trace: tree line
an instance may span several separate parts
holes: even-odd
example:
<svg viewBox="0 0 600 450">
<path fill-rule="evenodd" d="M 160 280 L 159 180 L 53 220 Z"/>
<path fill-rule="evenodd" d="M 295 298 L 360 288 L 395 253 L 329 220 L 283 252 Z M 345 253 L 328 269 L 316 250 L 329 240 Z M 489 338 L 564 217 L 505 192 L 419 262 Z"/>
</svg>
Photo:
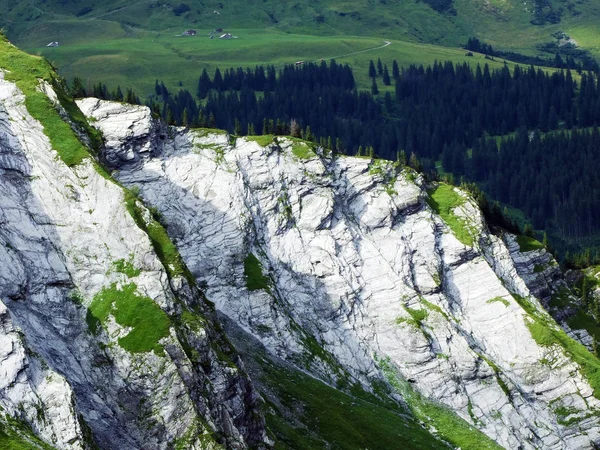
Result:
<svg viewBox="0 0 600 450">
<path fill-rule="evenodd" d="M 441 168 L 468 182 L 474 182 L 493 199 L 523 210 L 536 229 L 548 229 L 553 235 L 572 240 L 565 248 L 578 249 L 580 239 L 600 234 L 600 216 L 591 210 L 600 211 L 597 192 L 589 187 L 597 181 L 592 156 L 597 133 L 590 129 L 600 124 L 600 82 L 594 74 L 583 72 L 577 82 L 569 69 L 549 73 L 533 67 L 516 67 L 511 71 L 506 64 L 500 69 L 448 62 L 401 68 L 395 60 L 389 65 L 379 60 L 369 65 L 369 73 L 376 88 L 377 81 L 394 87 L 381 94 L 357 90 L 352 68 L 334 61 L 287 66 L 280 69 L 270 66 L 217 70 L 211 77 L 206 70 L 200 74 L 195 94 L 183 89 L 174 92 L 157 79 L 154 92 L 145 103 L 170 124 L 221 128 L 235 134 L 290 134 L 293 121 L 296 133 L 335 151 L 350 154 L 365 153 L 392 160 L 414 155 L 418 166 L 433 175 Z M 131 91 L 118 88 L 111 92 L 101 82 L 88 91 L 80 81 L 73 80 L 74 95 L 87 95 L 139 103 L 139 98 Z M 506 136 L 500 140 L 489 136 Z"/>
</svg>

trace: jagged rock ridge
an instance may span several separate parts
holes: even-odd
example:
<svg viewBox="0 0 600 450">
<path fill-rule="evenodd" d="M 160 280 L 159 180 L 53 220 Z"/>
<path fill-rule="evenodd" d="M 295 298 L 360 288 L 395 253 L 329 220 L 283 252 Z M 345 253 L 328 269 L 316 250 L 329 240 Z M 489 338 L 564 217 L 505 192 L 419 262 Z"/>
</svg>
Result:
<svg viewBox="0 0 600 450">
<path fill-rule="evenodd" d="M 217 324 L 211 305 L 184 271 L 178 271 L 159 250 L 176 252 L 142 203 L 105 175 L 90 155 L 69 168 L 44 132 L 44 124 L 33 118 L 18 83 L 37 81 L 9 70 L 0 74 L 0 331 L 2 362 L 0 373 L 0 404 L 3 415 L 29 426 L 35 434 L 57 449 L 116 448 L 120 449 L 213 448 L 242 448 L 268 446 L 260 405 L 260 399 L 244 373 L 241 363 Z M 70 118 L 47 79 L 38 86 L 57 107 L 56 117 Z M 25 63 L 46 64 L 42 60 L 19 53 L 3 41 L 0 48 Z"/>
<path fill-rule="evenodd" d="M 572 352 L 555 343 L 544 343 L 536 332 L 561 332 L 532 293 L 540 296 L 541 289 L 519 275 L 523 262 L 511 236 L 498 237 L 489 232 L 476 205 L 460 190 L 449 194 L 459 198 L 451 213 L 461 230 L 461 239 L 427 203 L 427 185 L 409 169 L 399 170 L 390 163 L 364 159 L 315 155 L 303 143 L 281 137 L 272 143 L 242 137 L 233 142 L 227 134 L 171 128 L 166 130 L 151 118 L 146 108 L 86 99 L 77 103 L 106 137 L 105 157 L 121 184 L 138 189 L 142 198 L 157 210 L 192 273 L 219 310 L 262 342 L 270 352 L 331 383 L 359 382 L 367 388 L 384 378 L 410 403 L 416 391 L 451 408 L 465 420 L 506 448 L 592 448 L 599 439 L 598 401 Z M 412 405 L 413 413 L 428 416 L 422 404 Z M 451 430 L 440 430 L 443 437 L 451 439 Z"/>
</svg>

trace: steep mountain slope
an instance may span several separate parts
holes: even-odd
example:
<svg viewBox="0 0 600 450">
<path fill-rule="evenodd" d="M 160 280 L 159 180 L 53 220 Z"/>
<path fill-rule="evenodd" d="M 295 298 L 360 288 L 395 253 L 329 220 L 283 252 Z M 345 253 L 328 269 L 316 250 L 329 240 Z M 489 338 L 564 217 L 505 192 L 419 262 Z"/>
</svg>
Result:
<svg viewBox="0 0 600 450">
<path fill-rule="evenodd" d="M 193 275 L 220 311 L 262 344 L 270 353 L 340 388 L 357 385 L 385 396 L 386 389 L 399 394 L 412 413 L 436 429 L 442 437 L 460 448 L 493 448 L 496 444 L 481 437 L 474 426 L 505 448 L 591 448 L 599 438 L 597 373 L 600 362 L 559 328 L 530 292 L 510 251 L 514 237 L 490 235 L 477 208 L 465 194 L 446 185 L 431 187 L 408 168 L 398 168 L 387 162 L 356 158 L 331 158 L 301 141 L 268 137 L 232 139 L 221 131 L 165 129 L 153 120 L 146 108 L 86 99 L 77 103 L 106 137 L 105 159 L 120 182 L 139 191 L 142 198 L 155 208 Z"/>
<path fill-rule="evenodd" d="M 429 185 L 413 170 L 380 160 L 338 157 L 301 140 L 268 136 L 237 138 L 217 130 L 191 130 L 164 126 L 144 107 L 86 99 L 73 104 L 48 64 L 0 40 L 0 336 L 2 359 L 0 374 L 0 447 L 70 449 L 355 448 L 592 448 L 600 442 L 600 360 L 560 329 L 540 304 L 555 287 L 553 260 L 545 253 L 520 252 L 511 234 L 491 235 L 476 205 L 464 192 L 447 185 Z"/>
<path fill-rule="evenodd" d="M 38 437 L 60 449 L 113 448 L 125 449 L 150 448 L 244 448 L 260 445 L 267 441 L 258 398 L 215 319 L 213 310 L 191 278 L 187 278 L 174 248 L 159 225 L 146 221 L 149 215 L 143 204 L 108 178 L 70 128 L 68 110 L 78 110 L 67 100 L 44 60 L 23 54 L 2 40 L 0 53 L 0 325 L 2 359 L 0 404 L 10 432 L 2 431 L 0 438 L 17 439 L 12 419 L 27 423 Z"/>
</svg>

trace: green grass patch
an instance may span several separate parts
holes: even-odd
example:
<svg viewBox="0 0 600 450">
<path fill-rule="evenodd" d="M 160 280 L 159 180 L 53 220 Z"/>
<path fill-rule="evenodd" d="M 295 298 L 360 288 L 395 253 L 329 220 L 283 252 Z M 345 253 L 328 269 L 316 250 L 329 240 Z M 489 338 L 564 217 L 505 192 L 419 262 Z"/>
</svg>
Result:
<svg viewBox="0 0 600 450">
<path fill-rule="evenodd" d="M 188 310 L 183 310 L 180 316 L 181 322 L 193 331 L 198 332 L 206 328 L 206 322 L 204 318 L 200 315 L 192 312 Z"/>
<path fill-rule="evenodd" d="M 59 95 L 65 102 L 65 109 L 72 111 L 77 107 L 70 104 L 72 100 L 66 102 L 66 96 L 56 81 L 53 69 L 47 61 L 42 58 L 29 55 L 19 50 L 8 42 L 4 37 L 0 34 L 0 68 L 8 70 L 5 74 L 6 79 L 15 83 L 25 94 L 25 105 L 30 115 L 41 123 L 45 134 L 49 139 L 53 149 L 57 151 L 60 157 L 66 165 L 71 166 L 77 165 L 90 156 L 88 151 L 80 141 L 75 133 L 71 128 L 62 118 L 48 97 L 37 89 L 39 85 L 39 80 L 44 80 L 51 84 Z M 93 132 L 92 137 L 98 134 Z"/>
<path fill-rule="evenodd" d="M 544 248 L 543 244 L 535 239 L 528 236 L 522 235 L 518 235 L 516 239 L 519 246 L 521 252 L 526 252 L 543 249 Z"/>
<path fill-rule="evenodd" d="M 269 278 L 263 275 L 263 271 L 262 264 L 254 254 L 249 253 L 244 260 L 244 273 L 247 288 L 251 291 L 258 290 L 265 290 L 270 292 L 270 282 Z"/>
<path fill-rule="evenodd" d="M 447 448 L 445 444 L 438 440 L 425 429 L 405 410 L 392 402 L 384 402 L 356 385 L 352 388 L 352 394 L 347 394 L 301 372 L 290 368 L 284 368 L 263 360 L 261 364 L 263 370 L 262 381 L 281 402 L 281 407 L 270 402 L 266 416 L 267 426 L 276 439 L 275 449 L 312 450 L 326 448 L 341 450 L 355 450 L 359 449 L 382 450 L 396 449 L 433 450 Z M 290 414 L 298 422 L 292 425 L 289 419 Z"/>
<path fill-rule="evenodd" d="M 386 170 L 386 162 L 380 159 L 375 159 L 370 163 L 369 168 L 369 174 L 373 176 L 377 176 L 384 177 Z"/>
<path fill-rule="evenodd" d="M 474 242 L 474 229 L 467 223 L 466 219 L 460 218 L 454 214 L 453 210 L 464 203 L 465 199 L 458 194 L 451 185 L 440 183 L 436 188 L 429 192 L 429 196 L 427 201 L 429 205 L 444 221 L 452 231 L 459 241 L 465 245 L 472 246 Z"/>
<path fill-rule="evenodd" d="M 0 448 L 3 450 L 55 450 L 55 448 L 46 443 L 36 436 L 29 426 L 24 422 L 0 413 Z"/>
<path fill-rule="evenodd" d="M 113 268 L 116 272 L 124 274 L 128 277 L 131 278 L 139 276 L 142 270 L 135 268 L 131 261 L 133 256 L 132 254 L 129 261 L 124 259 L 120 259 L 112 263 Z"/>
<path fill-rule="evenodd" d="M 510 390 L 504 381 L 501 377 L 501 371 L 499 367 L 491 360 L 485 356 L 479 353 L 479 357 L 485 361 L 492 369 L 494 372 L 497 382 L 507 397 L 510 399 L 511 395 Z"/>
<path fill-rule="evenodd" d="M 428 317 L 428 311 L 424 309 L 415 309 L 407 307 L 405 308 L 412 318 L 413 321 L 419 326 L 421 326 L 422 322 Z"/>
<path fill-rule="evenodd" d="M 563 349 L 566 355 L 579 365 L 582 374 L 593 389 L 593 395 L 600 400 L 600 360 L 594 355 L 583 345 L 571 338 L 548 316 L 538 311 L 536 307 L 525 298 L 512 294 L 515 299 L 528 314 L 530 321 L 526 324 L 533 338 L 540 346 L 547 347 L 557 345 Z"/>
<path fill-rule="evenodd" d="M 273 143 L 275 137 L 272 135 L 260 135 L 256 136 L 246 136 L 247 141 L 255 142 L 259 145 L 263 147 L 265 147 Z"/>
<path fill-rule="evenodd" d="M 449 320 L 449 316 L 445 313 L 441 307 L 431 302 L 430 302 L 423 297 L 421 297 L 420 300 L 427 308 L 438 313 L 448 320 Z"/>
<path fill-rule="evenodd" d="M 560 344 L 556 338 L 552 330 L 546 325 L 538 321 L 527 322 L 527 327 L 531 333 L 532 337 L 538 345 L 547 347 L 556 344 Z"/>
<path fill-rule="evenodd" d="M 125 204 L 127 209 L 140 229 L 146 232 L 149 237 L 155 251 L 170 277 L 185 276 L 190 284 L 194 285 L 194 279 L 185 266 L 181 257 L 176 247 L 169 237 L 165 228 L 153 217 L 147 224 L 144 218 L 144 211 L 138 202 L 137 193 L 131 190 L 125 190 Z"/>
<path fill-rule="evenodd" d="M 510 302 L 504 298 L 502 297 L 496 296 L 498 297 L 495 297 L 486 301 L 487 304 L 497 303 L 498 302 L 503 303 L 505 307 L 509 307 L 510 306 Z"/>
<path fill-rule="evenodd" d="M 132 329 L 127 335 L 118 339 L 119 346 L 132 353 L 137 353 L 153 351 L 159 355 L 164 355 L 164 350 L 159 340 L 169 335 L 170 323 L 169 318 L 153 300 L 136 292 L 137 287 L 133 282 L 118 288 L 114 282 L 109 288 L 105 288 L 95 296 L 89 308 L 89 314 L 93 319 L 94 326 L 93 333 L 98 331 L 98 325 L 105 323 L 111 314 L 118 324 Z"/>
<path fill-rule="evenodd" d="M 379 361 L 380 366 L 389 382 L 403 397 L 414 416 L 423 421 L 429 426 L 434 427 L 442 438 L 453 445 L 465 450 L 503 449 L 498 444 L 454 413 L 450 408 L 428 399 L 415 390 L 410 384 L 400 376 L 388 358 Z"/>
<path fill-rule="evenodd" d="M 227 131 L 221 129 L 213 128 L 195 128 L 193 129 L 199 136 L 204 137 L 211 135 L 228 135 Z"/>
<path fill-rule="evenodd" d="M 534 267 L 533 273 L 541 273 L 546 269 L 545 265 L 535 264 Z"/>
<path fill-rule="evenodd" d="M 316 156 L 316 155 L 309 145 L 301 143 L 294 142 L 292 146 L 292 151 L 293 155 L 302 160 L 310 159 Z"/>
<path fill-rule="evenodd" d="M 425 309 L 416 309 L 405 307 L 405 309 L 409 315 L 409 318 L 405 317 L 399 317 L 395 320 L 396 324 L 407 323 L 416 327 L 419 328 L 421 327 L 422 323 L 428 316 L 428 311 Z"/>
</svg>

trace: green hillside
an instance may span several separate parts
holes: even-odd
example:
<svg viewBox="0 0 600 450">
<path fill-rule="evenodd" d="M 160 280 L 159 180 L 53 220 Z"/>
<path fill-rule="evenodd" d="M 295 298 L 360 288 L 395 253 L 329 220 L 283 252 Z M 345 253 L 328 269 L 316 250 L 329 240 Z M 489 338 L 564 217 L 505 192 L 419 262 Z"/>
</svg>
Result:
<svg viewBox="0 0 600 450">
<path fill-rule="evenodd" d="M 147 0 L 102 2 L 98 0 L 34 0 L 13 5 L 0 3 L 0 24 L 11 41 L 27 51 L 44 55 L 59 67 L 64 77 L 81 76 L 91 83 L 102 80 L 109 85 L 133 86 L 141 95 L 150 93 L 156 78 L 193 89 L 199 74 L 204 68 L 273 64 L 280 65 L 300 60 L 336 59 L 354 67 L 360 87 L 369 87 L 366 72 L 369 60 L 380 58 L 390 63 L 395 58 L 402 65 L 428 63 L 438 60 L 465 61 L 464 50 L 459 48 L 473 35 L 499 49 L 548 58 L 555 53 L 540 51 L 540 45 L 557 45 L 556 32 L 563 32 L 594 55 L 600 55 L 600 48 L 597 22 L 600 0 L 584 0 L 576 4 L 569 1 L 545 0 L 545 7 L 536 8 L 531 2 L 492 0 L 484 3 L 473 0 L 394 0 L 285 2 L 232 0 L 227 2 L 188 0 L 184 2 Z M 226 41 L 208 38 L 209 32 L 220 27 L 238 38 Z M 190 28 L 197 30 L 197 36 L 180 37 L 181 32 Z M 60 47 L 46 48 L 50 41 L 59 41 Z M 385 41 L 392 41 L 391 45 L 381 48 Z"/>
</svg>

